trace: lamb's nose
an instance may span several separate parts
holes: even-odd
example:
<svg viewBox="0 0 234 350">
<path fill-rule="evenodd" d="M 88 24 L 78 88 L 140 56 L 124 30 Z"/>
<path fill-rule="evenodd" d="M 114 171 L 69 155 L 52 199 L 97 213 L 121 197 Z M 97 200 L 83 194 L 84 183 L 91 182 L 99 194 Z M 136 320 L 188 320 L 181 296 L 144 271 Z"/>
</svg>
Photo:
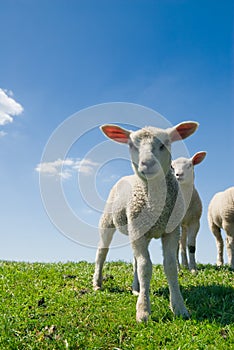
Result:
<svg viewBox="0 0 234 350">
<path fill-rule="evenodd" d="M 174 175 L 178 178 L 183 177 L 183 173 L 177 173 Z"/>
<path fill-rule="evenodd" d="M 154 166 L 156 162 L 155 159 L 151 158 L 152 159 L 148 159 L 141 161 L 141 166 L 146 167 L 152 167 Z"/>
</svg>

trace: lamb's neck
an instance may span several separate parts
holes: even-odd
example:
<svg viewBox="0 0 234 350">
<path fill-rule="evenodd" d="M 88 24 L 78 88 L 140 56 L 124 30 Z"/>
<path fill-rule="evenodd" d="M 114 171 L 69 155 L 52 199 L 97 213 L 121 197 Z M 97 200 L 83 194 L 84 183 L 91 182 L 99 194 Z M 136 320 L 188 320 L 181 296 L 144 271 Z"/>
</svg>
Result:
<svg viewBox="0 0 234 350">
<path fill-rule="evenodd" d="M 185 203 L 186 207 L 188 207 L 191 201 L 193 194 L 195 191 L 194 183 L 185 183 L 183 184 L 184 183 L 180 184 L 180 186 Z"/>
<path fill-rule="evenodd" d="M 173 176 L 169 171 L 166 175 L 164 173 L 159 175 L 153 179 L 149 179 L 148 181 L 144 180 L 141 179 L 143 185 L 145 189 L 145 193 L 147 193 L 150 200 L 151 199 L 158 198 L 158 194 L 160 190 L 160 192 L 162 197 L 166 197 L 168 189 L 168 184 L 170 181 L 170 177 Z"/>
</svg>

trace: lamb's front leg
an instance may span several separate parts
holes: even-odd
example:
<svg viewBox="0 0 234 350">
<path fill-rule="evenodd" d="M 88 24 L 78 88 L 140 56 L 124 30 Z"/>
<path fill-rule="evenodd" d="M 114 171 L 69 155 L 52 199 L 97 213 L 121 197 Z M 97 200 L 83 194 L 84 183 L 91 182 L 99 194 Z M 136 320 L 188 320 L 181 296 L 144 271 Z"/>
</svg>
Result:
<svg viewBox="0 0 234 350">
<path fill-rule="evenodd" d="M 102 271 L 104 263 L 106 259 L 107 254 L 109 250 L 109 246 L 111 242 L 113 235 L 115 231 L 115 228 L 110 228 L 106 227 L 108 228 L 100 228 L 100 239 L 99 244 L 96 255 L 95 266 L 95 271 L 93 277 L 93 286 L 94 290 L 98 290 L 101 289 L 103 276 L 102 278 Z"/>
<path fill-rule="evenodd" d="M 178 281 L 177 269 L 176 258 L 176 253 L 178 244 L 179 236 L 179 229 L 177 229 L 171 233 L 164 234 L 162 237 L 162 241 L 164 261 L 163 260 L 164 266 L 164 270 L 168 281 L 170 294 L 170 306 L 174 314 L 185 318 L 189 318 L 189 314 L 184 304 L 183 298 L 180 291 Z"/>
<path fill-rule="evenodd" d="M 139 282 L 139 293 L 136 306 L 136 320 L 139 322 L 143 321 L 147 321 L 150 313 L 150 303 L 149 292 L 150 282 L 152 274 L 152 265 L 149 254 L 148 250 L 148 246 L 149 242 L 144 236 L 140 238 L 131 242 L 136 262 L 138 280 Z"/>
</svg>

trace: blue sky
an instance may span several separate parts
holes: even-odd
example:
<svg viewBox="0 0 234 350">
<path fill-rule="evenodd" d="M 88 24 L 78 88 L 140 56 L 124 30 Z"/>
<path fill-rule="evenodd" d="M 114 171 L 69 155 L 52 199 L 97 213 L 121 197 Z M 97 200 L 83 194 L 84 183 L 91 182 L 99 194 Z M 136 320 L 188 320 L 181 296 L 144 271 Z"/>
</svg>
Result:
<svg viewBox="0 0 234 350">
<path fill-rule="evenodd" d="M 97 223 L 101 211 L 94 212 L 87 206 L 78 189 L 78 176 L 88 191 L 92 174 L 96 174 L 96 190 L 103 202 L 113 183 L 124 174 L 132 172 L 127 157 L 127 152 L 120 146 L 122 160 L 117 159 L 100 168 L 100 160 L 95 159 L 97 153 L 105 155 L 105 147 L 100 152 L 91 153 L 106 140 L 96 126 L 102 122 L 101 112 L 106 113 L 109 102 L 118 102 L 141 105 L 157 112 L 172 124 L 187 120 L 197 120 L 200 124 L 198 132 L 185 142 L 191 156 L 200 149 L 208 152 L 206 159 L 196 169 L 196 186 L 202 198 L 204 207 L 200 230 L 197 241 L 197 260 L 202 263 L 215 263 L 216 257 L 215 240 L 208 228 L 206 216 L 208 204 L 213 194 L 233 185 L 234 171 L 233 158 L 234 146 L 233 85 L 234 69 L 233 64 L 234 4 L 232 0 L 217 1 L 207 0 L 146 0 L 91 1 L 59 0 L 55 1 L 39 0 L 2 0 L 0 15 L 0 93 L 0 128 L 1 236 L 0 259 L 13 260 L 40 261 L 95 260 L 95 249 L 84 244 L 78 244 L 62 235 L 49 219 L 42 202 L 38 175 L 45 176 L 50 183 L 61 183 L 68 204 L 85 222 L 82 233 L 86 237 L 97 237 Z M 81 119 L 75 125 L 73 137 L 79 136 L 83 123 L 90 122 L 89 131 L 81 138 L 73 142 L 66 155 L 67 162 L 62 170 L 59 162 L 51 164 L 49 170 L 38 172 L 44 150 L 52 133 L 60 132 L 60 126 L 66 126 L 65 122 L 72 114 Z M 109 259 L 131 261 L 131 248 L 127 246 L 110 250 Z M 160 241 L 154 241 L 151 248 L 152 261 L 162 263 Z M 135 115 L 137 125 L 143 123 L 145 118 Z M 61 144 L 67 140 L 67 133 L 61 132 Z M 123 113 L 117 122 L 129 121 Z M 106 103 L 101 110 L 93 106 Z M 129 119 L 134 120 L 134 110 Z M 119 149 L 113 148 L 117 155 Z"/>
</svg>

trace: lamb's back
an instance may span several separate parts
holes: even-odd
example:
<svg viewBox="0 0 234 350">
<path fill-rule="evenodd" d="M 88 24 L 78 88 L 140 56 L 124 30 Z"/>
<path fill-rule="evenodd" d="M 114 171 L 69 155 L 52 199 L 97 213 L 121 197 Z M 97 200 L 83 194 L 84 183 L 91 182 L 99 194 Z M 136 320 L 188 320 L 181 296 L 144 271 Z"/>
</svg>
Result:
<svg viewBox="0 0 234 350">
<path fill-rule="evenodd" d="M 213 221 L 217 226 L 222 227 L 222 225 L 223 221 L 230 222 L 234 222 L 234 187 L 232 187 L 225 190 L 226 191 L 216 193 L 212 199 L 209 205 L 208 210 L 208 217 L 213 220 Z"/>
</svg>

